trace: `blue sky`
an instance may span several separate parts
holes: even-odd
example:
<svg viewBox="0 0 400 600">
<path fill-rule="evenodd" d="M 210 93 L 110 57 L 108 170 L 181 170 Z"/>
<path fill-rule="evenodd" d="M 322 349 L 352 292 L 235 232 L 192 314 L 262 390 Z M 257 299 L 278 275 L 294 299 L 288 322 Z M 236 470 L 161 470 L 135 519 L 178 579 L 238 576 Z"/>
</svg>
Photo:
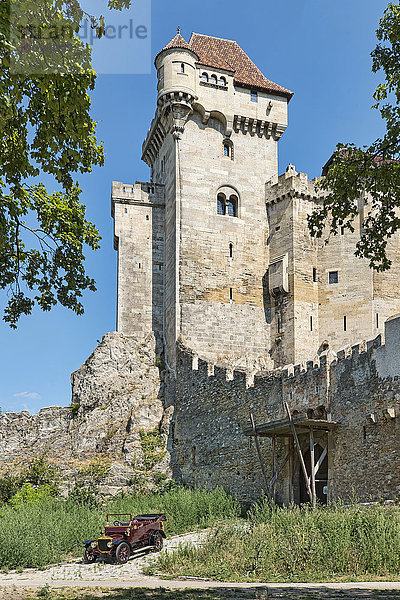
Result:
<svg viewBox="0 0 400 600">
<path fill-rule="evenodd" d="M 360 144 L 367 143 L 382 133 L 382 125 L 377 112 L 370 109 L 373 91 L 379 78 L 371 73 L 370 51 L 375 47 L 375 31 L 387 2 L 380 0 L 254 0 L 240 1 L 202 0 L 201 5 L 181 0 L 153 0 L 151 8 L 151 58 L 175 35 L 178 24 L 187 40 L 192 31 L 236 40 L 268 78 L 295 91 L 289 106 L 289 126 L 279 144 L 279 171 L 283 172 L 289 162 L 311 177 L 320 176 L 321 169 L 339 141 L 353 141 Z M 93 96 L 93 116 L 98 122 L 98 135 L 105 143 L 106 165 L 81 179 L 88 218 L 97 224 L 103 238 L 101 250 L 87 255 L 87 270 L 97 281 L 98 292 L 85 297 L 86 314 L 79 318 L 66 309 L 56 308 L 48 314 L 35 310 L 32 316 L 21 319 L 17 331 L 10 330 L 6 324 L 0 323 L 0 356 L 1 372 L 0 405 L 4 411 L 28 409 L 33 413 L 43 406 L 70 404 L 70 373 L 79 367 L 91 353 L 104 333 L 115 329 L 116 281 L 116 255 L 112 246 L 112 221 L 110 213 L 110 188 L 112 180 L 130 182 L 149 179 L 148 167 L 141 161 L 141 145 L 154 113 L 156 93 L 155 71 L 149 74 L 100 75 Z M 129 58 L 129 46 L 122 50 L 121 62 Z M 144 52 L 142 67 L 146 72 L 148 60 Z"/>
</svg>

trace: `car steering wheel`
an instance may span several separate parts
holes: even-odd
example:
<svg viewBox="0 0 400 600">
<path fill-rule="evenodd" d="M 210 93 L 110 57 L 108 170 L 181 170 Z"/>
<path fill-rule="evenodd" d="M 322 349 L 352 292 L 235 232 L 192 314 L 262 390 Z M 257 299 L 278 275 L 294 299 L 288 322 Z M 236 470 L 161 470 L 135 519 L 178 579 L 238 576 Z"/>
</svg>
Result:
<svg viewBox="0 0 400 600">
<path fill-rule="evenodd" d="M 120 522 L 118 521 L 114 521 L 114 526 L 120 526 Z"/>
</svg>

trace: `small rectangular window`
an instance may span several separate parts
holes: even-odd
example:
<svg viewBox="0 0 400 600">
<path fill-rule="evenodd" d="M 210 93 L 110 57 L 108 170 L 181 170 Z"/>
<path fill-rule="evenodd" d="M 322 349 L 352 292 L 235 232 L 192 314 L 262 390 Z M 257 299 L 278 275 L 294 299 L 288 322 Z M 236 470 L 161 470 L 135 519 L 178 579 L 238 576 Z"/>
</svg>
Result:
<svg viewBox="0 0 400 600">
<path fill-rule="evenodd" d="M 231 302 L 233 299 L 233 288 L 230 288 L 229 298 Z"/>
<path fill-rule="evenodd" d="M 181 67 L 181 73 L 185 73 L 185 66 L 182 62 Z"/>
<path fill-rule="evenodd" d="M 344 235 L 345 231 L 345 227 L 343 225 L 341 228 L 341 235 Z"/>
<path fill-rule="evenodd" d="M 379 328 L 379 313 L 376 313 L 376 328 Z"/>
<path fill-rule="evenodd" d="M 310 331 L 313 331 L 313 318 L 314 317 L 310 316 Z"/>
<path fill-rule="evenodd" d="M 338 282 L 338 271 L 333 271 L 329 272 L 329 284 L 337 284 Z"/>
<path fill-rule="evenodd" d="M 347 318 L 345 315 L 343 318 L 343 327 L 344 331 L 347 331 Z"/>
<path fill-rule="evenodd" d="M 317 282 L 317 270 L 314 266 L 313 269 L 313 282 Z"/>
<path fill-rule="evenodd" d="M 254 102 L 258 102 L 258 92 L 256 91 L 251 91 L 251 101 Z"/>
</svg>

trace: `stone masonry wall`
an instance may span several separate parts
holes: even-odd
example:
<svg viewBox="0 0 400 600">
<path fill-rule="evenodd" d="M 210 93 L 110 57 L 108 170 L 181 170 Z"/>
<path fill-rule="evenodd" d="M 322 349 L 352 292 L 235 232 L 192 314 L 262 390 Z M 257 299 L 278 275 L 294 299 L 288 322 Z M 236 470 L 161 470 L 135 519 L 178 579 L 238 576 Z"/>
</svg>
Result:
<svg viewBox="0 0 400 600">
<path fill-rule="evenodd" d="M 337 357 L 329 351 L 321 354 L 318 365 L 311 362 L 271 373 L 260 373 L 253 378 L 245 373 L 211 365 L 193 356 L 183 347 L 179 352 L 175 415 L 174 445 L 178 457 L 183 480 L 190 485 L 224 486 L 242 500 L 253 500 L 261 494 L 264 485 L 253 439 L 244 435 L 243 430 L 249 427 L 249 413 L 253 413 L 257 424 L 284 418 L 285 413 L 282 401 L 287 401 L 291 410 L 303 414 L 313 409 L 315 415 L 325 413 L 327 419 L 339 423 L 332 433 L 320 433 L 315 440 L 323 445 L 328 444 L 328 500 L 349 499 L 354 491 L 360 501 L 398 498 L 400 494 L 400 352 L 396 345 L 400 328 L 400 318 L 389 320 L 386 327 L 386 344 L 381 346 L 379 338 L 365 345 L 357 345 L 339 352 Z M 287 465 L 277 481 L 277 501 L 289 502 L 289 473 Z M 260 442 L 267 471 L 271 475 L 271 440 L 263 437 Z M 299 464 L 296 458 L 293 478 L 294 500 L 299 502 Z M 287 451 L 287 440 L 277 438 L 277 459 L 278 465 Z M 305 450 L 308 442 L 307 436 L 299 436 Z M 389 377 L 386 369 L 389 351 L 391 357 Z"/>
</svg>

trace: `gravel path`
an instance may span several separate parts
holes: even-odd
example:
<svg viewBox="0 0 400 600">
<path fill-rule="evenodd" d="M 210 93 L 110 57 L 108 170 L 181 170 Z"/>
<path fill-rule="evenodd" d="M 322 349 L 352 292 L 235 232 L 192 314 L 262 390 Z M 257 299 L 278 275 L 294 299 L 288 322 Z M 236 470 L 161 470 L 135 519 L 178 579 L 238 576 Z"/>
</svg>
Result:
<svg viewBox="0 0 400 600">
<path fill-rule="evenodd" d="M 137 553 L 124 565 L 97 562 L 93 564 L 84 564 L 82 560 L 56 565 L 43 570 L 33 569 L 26 569 L 21 572 L 10 571 L 6 574 L 0 574 L 0 588 L 8 584 L 40 586 L 57 582 L 75 582 L 80 585 L 84 582 L 91 582 L 91 585 L 119 585 L 124 582 L 132 582 L 143 578 L 143 568 L 156 558 L 157 554 L 151 553 Z M 163 552 L 170 552 L 178 548 L 178 544 L 191 544 L 195 546 L 202 544 L 207 534 L 207 531 L 187 533 L 177 536 L 173 536 L 165 540 Z"/>
</svg>

